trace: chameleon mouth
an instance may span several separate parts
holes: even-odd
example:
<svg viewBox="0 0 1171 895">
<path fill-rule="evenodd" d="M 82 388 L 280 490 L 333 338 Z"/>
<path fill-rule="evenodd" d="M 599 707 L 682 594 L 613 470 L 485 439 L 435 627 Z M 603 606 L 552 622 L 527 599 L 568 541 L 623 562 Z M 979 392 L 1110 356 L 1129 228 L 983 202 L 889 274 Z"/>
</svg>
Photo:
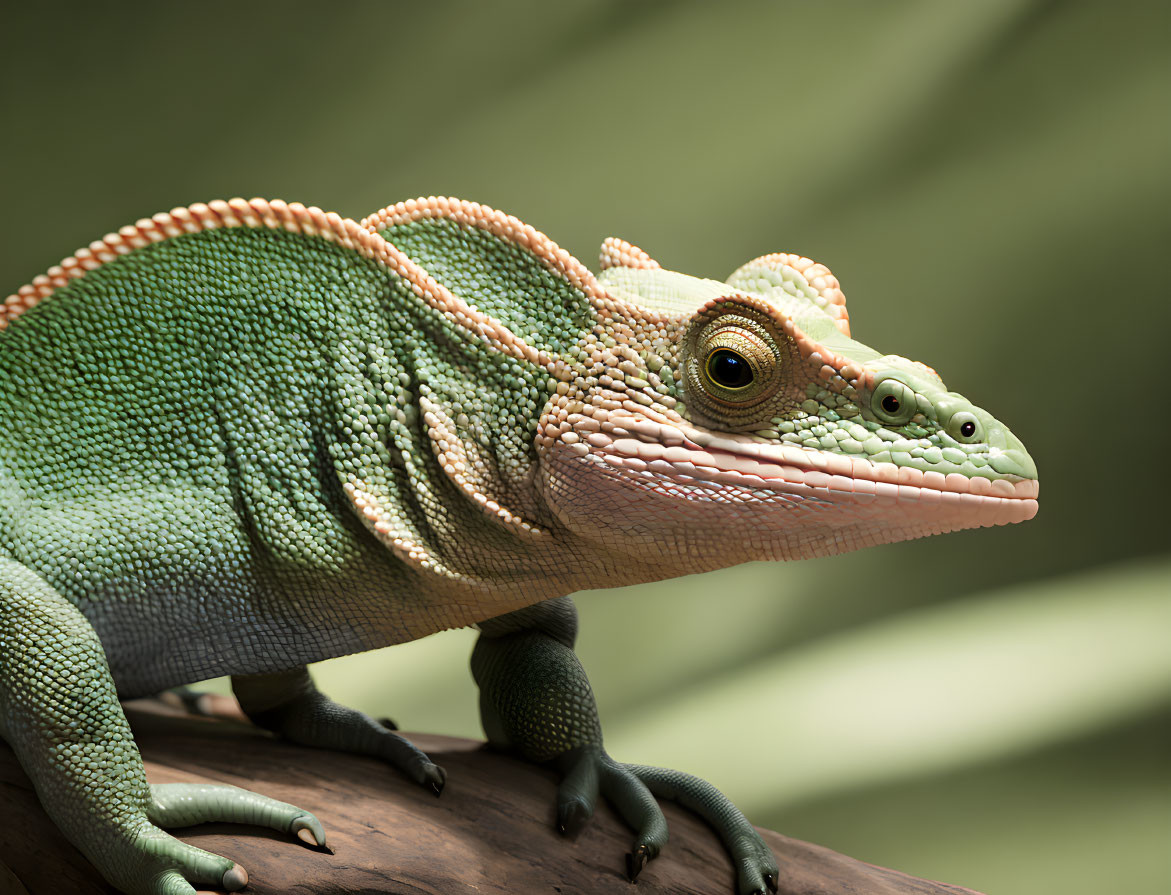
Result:
<svg viewBox="0 0 1171 895">
<path fill-rule="evenodd" d="M 872 505 L 878 516 L 893 512 L 905 521 L 908 517 L 930 518 L 945 529 L 1000 525 L 1030 520 L 1038 511 L 1039 481 L 1015 477 L 995 478 L 929 471 L 781 443 L 762 443 L 742 436 L 724 435 L 662 423 L 642 417 L 615 414 L 592 431 L 578 433 L 607 466 L 632 474 L 649 475 L 683 484 L 708 483 L 712 485 L 780 492 L 812 506 L 842 505 Z"/>
</svg>

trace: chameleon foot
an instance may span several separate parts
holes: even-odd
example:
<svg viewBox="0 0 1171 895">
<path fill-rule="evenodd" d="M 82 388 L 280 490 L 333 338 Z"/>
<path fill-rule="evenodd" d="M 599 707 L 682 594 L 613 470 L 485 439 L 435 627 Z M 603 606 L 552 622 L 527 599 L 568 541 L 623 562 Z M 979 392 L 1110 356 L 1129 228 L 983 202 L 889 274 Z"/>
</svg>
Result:
<svg viewBox="0 0 1171 895">
<path fill-rule="evenodd" d="M 444 769 L 430 761 L 428 757 L 402 737 L 388 731 L 380 746 L 378 756 L 399 769 L 409 778 L 418 784 L 430 789 L 436 797 L 441 795 L 446 783 L 446 773 Z"/>
<path fill-rule="evenodd" d="M 138 870 L 130 880 L 120 880 L 114 875 L 115 883 L 132 895 L 197 895 L 194 885 L 213 886 L 229 891 L 237 891 L 248 884 L 248 874 L 244 868 L 230 859 L 211 853 L 179 841 L 152 824 L 144 824 L 133 841 L 107 850 L 103 856 L 124 867 L 133 867 Z"/>
<path fill-rule="evenodd" d="M 159 698 L 165 703 L 197 717 L 220 718 L 238 721 L 247 721 L 235 698 L 220 694 L 198 691 L 190 687 L 183 686 L 170 689 L 159 694 Z"/>
<path fill-rule="evenodd" d="M 744 816 L 713 786 L 691 775 L 616 762 L 603 750 L 600 724 L 588 679 L 571 647 L 576 633 L 576 612 L 566 597 L 485 621 L 470 664 L 480 690 L 482 720 L 490 742 L 509 749 L 530 760 L 551 764 L 563 776 L 557 792 L 557 828 L 569 836 L 592 814 L 599 794 L 609 800 L 636 835 L 626 859 L 627 875 L 633 883 L 667 843 L 668 828 L 656 797 L 676 800 L 714 826 L 735 866 L 737 895 L 764 895 L 766 889 L 777 890 L 778 870 L 772 854 Z"/>
<path fill-rule="evenodd" d="M 243 712 L 256 724 L 273 731 L 294 743 L 376 757 L 394 766 L 416 783 L 428 788 L 437 796 L 442 793 L 446 780 L 445 772 L 407 739 L 395 732 L 395 723 L 388 719 L 376 720 L 360 712 L 335 703 L 317 690 L 305 666 L 282 672 L 232 677 L 232 686 Z"/>
<path fill-rule="evenodd" d="M 627 766 L 613 760 L 599 746 L 589 746 L 568 753 L 558 761 L 567 771 L 558 791 L 558 827 L 565 834 L 572 834 L 591 816 L 599 793 L 611 802 L 625 821 L 636 833 L 631 851 L 626 857 L 627 872 L 631 882 L 635 881 L 648 862 L 658 856 L 668 837 L 666 821 L 650 790 Z"/>
<path fill-rule="evenodd" d="M 773 854 L 746 818 L 723 794 L 707 781 L 681 772 L 645 766 L 629 765 L 624 767 L 637 778 L 657 797 L 673 800 L 701 817 L 715 829 L 729 853 L 736 873 L 738 895 L 765 895 L 766 890 L 775 893 L 778 889 L 779 871 Z"/>
</svg>

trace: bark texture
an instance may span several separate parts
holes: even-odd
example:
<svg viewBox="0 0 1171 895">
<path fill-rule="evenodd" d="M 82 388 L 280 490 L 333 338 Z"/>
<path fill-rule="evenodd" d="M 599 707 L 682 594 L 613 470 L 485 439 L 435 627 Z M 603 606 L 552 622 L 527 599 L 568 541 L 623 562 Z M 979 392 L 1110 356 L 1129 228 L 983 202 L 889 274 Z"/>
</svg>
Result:
<svg viewBox="0 0 1171 895">
<path fill-rule="evenodd" d="M 250 872 L 245 895 L 512 895 L 525 892 L 558 895 L 734 895 L 732 866 L 708 826 L 673 805 L 664 806 L 672 835 L 662 856 L 647 866 L 634 889 L 624 876 L 624 856 L 630 846 L 630 833 L 606 805 L 573 841 L 553 831 L 555 777 L 547 771 L 491 751 L 474 741 L 419 734 L 409 736 L 449 773 L 447 787 L 440 799 L 374 760 L 321 751 L 280 742 L 241 721 L 184 716 L 156 700 L 126 705 L 152 782 L 228 782 L 313 810 L 326 826 L 333 855 L 315 851 L 289 838 L 255 827 L 213 824 L 176 831 L 183 840 L 238 861 Z M 0 826 L 0 894 L 5 895 L 113 895 L 84 859 L 59 833 L 40 808 L 30 784 L 8 748 L 0 743 L 0 799 L 6 819 Z M 852 859 L 825 848 L 763 830 L 780 863 L 782 895 L 976 895 L 969 889 L 924 880 Z"/>
</svg>

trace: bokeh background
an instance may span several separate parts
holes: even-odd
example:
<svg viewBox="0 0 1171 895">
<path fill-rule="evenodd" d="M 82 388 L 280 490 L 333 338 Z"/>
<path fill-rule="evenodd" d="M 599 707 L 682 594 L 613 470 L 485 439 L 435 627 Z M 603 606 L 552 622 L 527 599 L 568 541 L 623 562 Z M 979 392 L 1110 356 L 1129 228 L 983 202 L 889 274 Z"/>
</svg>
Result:
<svg viewBox="0 0 1171 895">
<path fill-rule="evenodd" d="M 1043 478 L 1041 514 L 1029 524 L 889 546 L 811 563 L 755 565 L 650 586 L 582 593 L 580 653 L 593 678 L 612 755 L 699 772 L 727 790 L 756 822 L 885 865 L 1003 895 L 1170 891 L 1171 883 L 1171 557 L 1168 553 L 1169 204 L 1171 196 L 1171 6 L 1147 1 L 671 3 L 3 4 L 0 20 L 0 288 L 10 292 L 79 246 L 138 217 L 195 201 L 238 195 L 295 199 L 358 218 L 402 197 L 453 193 L 514 212 L 593 265 L 601 238 L 620 234 L 675 269 L 718 278 L 766 251 L 795 250 L 829 264 L 844 284 L 856 336 L 870 345 L 932 364 L 954 388 L 1005 419 L 1033 451 Z M 396 719 L 406 729 L 480 735 L 467 659 L 475 634 L 465 630 L 317 667 L 319 683 L 335 698 Z"/>
</svg>

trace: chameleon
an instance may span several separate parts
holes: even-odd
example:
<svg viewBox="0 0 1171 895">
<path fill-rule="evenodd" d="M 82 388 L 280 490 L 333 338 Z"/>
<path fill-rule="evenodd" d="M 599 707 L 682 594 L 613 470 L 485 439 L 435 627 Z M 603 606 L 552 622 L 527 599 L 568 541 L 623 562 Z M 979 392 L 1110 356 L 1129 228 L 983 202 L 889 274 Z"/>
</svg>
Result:
<svg viewBox="0 0 1171 895">
<path fill-rule="evenodd" d="M 605 796 L 634 832 L 626 868 L 633 881 L 669 835 L 658 799 L 675 799 L 710 822 L 730 853 L 740 895 L 778 889 L 781 868 L 744 816 L 708 782 L 684 773 L 623 763 L 606 753 L 594 697 L 576 653 L 575 591 L 676 577 L 751 561 L 803 559 L 960 529 L 1027 521 L 1038 511 L 1037 466 L 1008 427 L 946 386 L 932 368 L 854 341 L 840 284 L 826 267 L 796 254 L 769 254 L 746 263 L 723 282 L 668 271 L 629 241 L 606 238 L 596 275 L 546 236 L 510 215 L 464 200 L 430 197 L 392 205 L 360 221 L 296 203 L 258 199 L 203 202 L 143 219 L 92 243 L 5 299 L 0 314 L 0 726 L 50 817 L 111 885 L 133 895 L 192 895 L 198 885 L 236 890 L 248 882 L 243 866 L 172 838 L 165 829 L 213 820 L 257 823 L 325 848 L 326 829 L 314 814 L 237 787 L 150 783 L 119 701 L 226 674 L 251 721 L 295 742 L 378 757 L 439 795 L 447 775 L 400 734 L 316 690 L 307 664 L 474 624 L 480 633 L 470 661 L 488 742 L 559 772 L 555 814 L 562 832 L 579 828 Z"/>
</svg>

